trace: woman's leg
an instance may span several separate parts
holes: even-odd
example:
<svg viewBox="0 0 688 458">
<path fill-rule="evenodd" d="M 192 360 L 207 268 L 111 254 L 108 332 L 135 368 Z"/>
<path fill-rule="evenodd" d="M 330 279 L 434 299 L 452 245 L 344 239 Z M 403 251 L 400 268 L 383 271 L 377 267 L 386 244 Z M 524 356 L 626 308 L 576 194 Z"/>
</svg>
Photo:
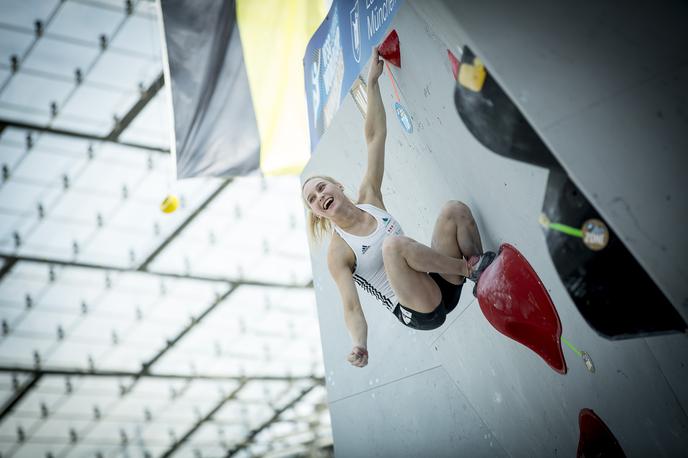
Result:
<svg viewBox="0 0 688 458">
<path fill-rule="evenodd" d="M 476 223 L 468 206 L 459 201 L 449 201 L 444 204 L 435 224 L 431 245 L 434 250 L 452 258 L 463 258 L 468 259 L 472 256 L 483 254 L 481 241 Z M 453 284 L 460 284 L 464 282 L 465 278 L 459 275 L 449 275 L 445 273 L 439 272 L 443 278 Z"/>
<path fill-rule="evenodd" d="M 424 313 L 432 312 L 439 304 L 442 298 L 439 287 L 426 272 L 436 272 L 452 276 L 464 276 L 468 274 L 467 265 L 465 260 L 447 256 L 408 237 L 400 236 L 387 238 L 383 243 L 383 256 L 385 268 L 391 286 L 401 304 L 410 309 Z"/>
</svg>

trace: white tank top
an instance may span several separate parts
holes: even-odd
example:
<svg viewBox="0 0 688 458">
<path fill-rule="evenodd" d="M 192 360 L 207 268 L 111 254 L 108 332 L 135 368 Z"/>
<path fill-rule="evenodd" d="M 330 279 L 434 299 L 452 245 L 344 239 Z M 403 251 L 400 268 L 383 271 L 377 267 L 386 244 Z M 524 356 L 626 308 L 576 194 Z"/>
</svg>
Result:
<svg viewBox="0 0 688 458">
<path fill-rule="evenodd" d="M 354 252 L 356 259 L 356 264 L 353 274 L 354 281 L 364 290 L 372 295 L 392 312 L 398 302 L 398 300 L 390 285 L 384 268 L 382 252 L 383 240 L 390 236 L 404 235 L 400 225 L 389 213 L 370 204 L 359 204 L 357 207 L 373 216 L 377 223 L 377 228 L 370 234 L 366 236 L 358 236 L 347 233 L 334 224 L 334 229 L 350 247 Z"/>
</svg>

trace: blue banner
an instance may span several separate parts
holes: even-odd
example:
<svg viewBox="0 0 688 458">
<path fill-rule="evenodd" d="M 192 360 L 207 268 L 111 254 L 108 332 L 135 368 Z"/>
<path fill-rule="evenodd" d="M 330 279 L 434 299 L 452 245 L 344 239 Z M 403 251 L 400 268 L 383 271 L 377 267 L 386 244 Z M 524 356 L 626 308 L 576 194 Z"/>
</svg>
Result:
<svg viewBox="0 0 688 458">
<path fill-rule="evenodd" d="M 311 152 L 315 150 L 316 146 L 337 112 L 342 101 L 369 59 L 372 47 L 382 41 L 394 16 L 400 7 L 402 0 L 334 0 L 326 18 L 309 41 L 304 58 L 304 67 L 305 87 L 308 109 Z"/>
</svg>

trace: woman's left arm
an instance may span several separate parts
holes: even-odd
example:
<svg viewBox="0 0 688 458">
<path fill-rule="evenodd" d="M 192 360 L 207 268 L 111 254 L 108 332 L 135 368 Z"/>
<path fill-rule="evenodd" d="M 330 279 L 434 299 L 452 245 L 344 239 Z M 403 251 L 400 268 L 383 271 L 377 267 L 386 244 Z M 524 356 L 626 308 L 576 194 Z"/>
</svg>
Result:
<svg viewBox="0 0 688 458">
<path fill-rule="evenodd" d="M 359 192 L 359 202 L 382 204 L 381 186 L 384 172 L 385 141 L 387 133 L 386 122 L 386 115 L 380 92 L 379 78 L 383 70 L 384 62 L 379 56 L 377 46 L 372 51 L 371 64 L 367 84 L 367 108 L 365 124 L 365 136 L 368 152 L 368 159 L 367 168 Z"/>
</svg>

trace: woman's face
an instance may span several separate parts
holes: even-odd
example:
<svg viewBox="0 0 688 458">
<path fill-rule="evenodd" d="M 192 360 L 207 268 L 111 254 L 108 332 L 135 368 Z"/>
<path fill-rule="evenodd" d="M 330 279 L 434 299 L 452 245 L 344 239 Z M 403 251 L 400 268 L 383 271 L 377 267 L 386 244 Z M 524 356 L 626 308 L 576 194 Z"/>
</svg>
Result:
<svg viewBox="0 0 688 458">
<path fill-rule="evenodd" d="M 309 207 L 316 216 L 329 218 L 335 213 L 337 209 L 342 203 L 346 197 L 343 192 L 341 185 L 333 183 L 323 178 L 316 177 L 308 180 L 303 188 L 303 196 Z"/>
</svg>

